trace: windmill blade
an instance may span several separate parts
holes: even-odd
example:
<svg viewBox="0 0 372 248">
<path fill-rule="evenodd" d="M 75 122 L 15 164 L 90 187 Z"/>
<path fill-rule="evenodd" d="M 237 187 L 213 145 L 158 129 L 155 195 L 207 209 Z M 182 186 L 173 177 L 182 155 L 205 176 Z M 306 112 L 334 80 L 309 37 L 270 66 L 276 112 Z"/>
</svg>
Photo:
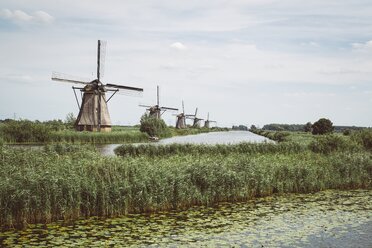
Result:
<svg viewBox="0 0 372 248">
<path fill-rule="evenodd" d="M 106 41 L 98 40 L 97 57 L 97 77 L 99 81 L 104 75 L 104 70 L 106 51 L 106 46 L 107 42 Z"/>
<path fill-rule="evenodd" d="M 196 117 L 198 109 L 198 108 L 196 108 L 195 115 Z"/>
<path fill-rule="evenodd" d="M 184 101 L 182 99 L 182 107 L 183 115 L 185 112 L 184 105 Z"/>
<path fill-rule="evenodd" d="M 178 111 L 178 109 L 176 108 L 164 107 L 160 107 L 160 109 L 165 110 Z"/>
<path fill-rule="evenodd" d="M 141 107 L 151 108 L 153 106 L 139 104 L 140 108 Z"/>
<path fill-rule="evenodd" d="M 117 94 L 122 95 L 138 97 L 142 97 L 143 93 L 143 90 L 144 89 L 135 87 L 127 86 L 112 84 L 107 84 L 103 86 L 105 86 L 106 90 L 117 91 Z"/>
<path fill-rule="evenodd" d="M 82 78 L 65 74 L 56 72 L 53 72 L 52 75 L 51 79 L 54 81 L 66 82 L 70 83 L 79 84 L 83 84 L 85 85 L 90 83 L 91 81 L 90 79 Z"/>
<path fill-rule="evenodd" d="M 159 107 L 160 103 L 160 96 L 159 93 L 160 95 L 159 90 L 159 85 L 157 85 L 157 104 Z"/>
<path fill-rule="evenodd" d="M 119 89 L 129 90 L 134 91 L 143 92 L 143 88 L 139 88 L 135 87 L 127 86 L 112 84 L 106 84 L 105 87 L 107 87 Z"/>
</svg>

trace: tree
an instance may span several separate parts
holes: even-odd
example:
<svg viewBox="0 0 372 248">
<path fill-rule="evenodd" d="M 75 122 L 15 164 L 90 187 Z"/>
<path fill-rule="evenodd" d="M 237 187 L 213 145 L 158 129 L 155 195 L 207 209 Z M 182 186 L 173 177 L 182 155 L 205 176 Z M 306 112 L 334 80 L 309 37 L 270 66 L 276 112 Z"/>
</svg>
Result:
<svg viewBox="0 0 372 248">
<path fill-rule="evenodd" d="M 333 129 L 334 129 L 333 124 L 330 120 L 325 118 L 322 118 L 320 119 L 312 125 L 312 134 L 317 135 L 324 135 L 322 134 L 332 133 Z"/>
<path fill-rule="evenodd" d="M 143 132 L 147 133 L 150 137 L 157 137 L 161 136 L 163 137 L 168 135 L 169 131 L 167 126 L 164 121 L 164 120 L 151 116 L 146 113 L 141 117 L 140 124 L 140 131 Z"/>
<path fill-rule="evenodd" d="M 72 129 L 73 128 L 74 128 L 76 120 L 76 118 L 73 113 L 72 114 L 71 112 L 67 114 L 65 119 L 65 123 L 67 127 Z"/>
<path fill-rule="evenodd" d="M 311 132 L 312 130 L 312 123 L 311 122 L 307 122 L 304 127 L 304 131 L 307 132 Z"/>
</svg>

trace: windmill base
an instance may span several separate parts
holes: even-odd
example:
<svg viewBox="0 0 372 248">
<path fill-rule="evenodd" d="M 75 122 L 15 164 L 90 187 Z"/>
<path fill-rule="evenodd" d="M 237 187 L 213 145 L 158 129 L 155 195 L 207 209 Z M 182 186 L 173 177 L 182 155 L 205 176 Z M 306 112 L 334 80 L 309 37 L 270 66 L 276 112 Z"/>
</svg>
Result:
<svg viewBox="0 0 372 248">
<path fill-rule="evenodd" d="M 98 127 L 97 126 L 87 125 L 77 125 L 76 128 L 77 131 L 85 131 L 96 132 L 98 131 Z M 101 132 L 111 132 L 111 126 L 101 126 Z"/>
</svg>

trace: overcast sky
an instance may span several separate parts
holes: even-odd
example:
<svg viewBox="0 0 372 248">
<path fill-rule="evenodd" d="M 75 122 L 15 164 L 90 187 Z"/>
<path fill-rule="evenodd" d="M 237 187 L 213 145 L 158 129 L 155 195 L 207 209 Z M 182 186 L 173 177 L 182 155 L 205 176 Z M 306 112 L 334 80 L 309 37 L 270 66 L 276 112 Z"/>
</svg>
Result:
<svg viewBox="0 0 372 248">
<path fill-rule="evenodd" d="M 15 117 L 34 120 L 64 119 L 69 112 L 79 114 L 71 84 L 51 81 L 51 72 L 55 71 L 86 78 L 95 78 L 97 39 L 107 40 L 107 49 L 104 82 L 145 88 L 142 98 L 125 95 L 117 95 L 108 103 L 113 124 L 132 125 L 137 123 L 145 110 L 137 104 L 156 104 L 156 84 L 161 86 L 161 106 L 181 108 L 181 100 L 185 101 L 186 113 L 192 113 L 198 106 L 201 119 L 208 115 L 221 126 L 279 123 L 300 123 L 313 122 L 323 117 L 331 119 L 335 125 L 372 126 L 372 0 L 315 0 L 309 1 L 287 0 L 257 0 L 237 1 L 215 0 L 211 1 L 189 0 L 185 1 L 169 0 L 148 1 L 48 0 L 0 0 L 0 83 L 1 87 L 0 110 L 0 119 Z M 165 122 L 175 125 L 175 118 L 170 112 L 163 115 Z"/>
</svg>

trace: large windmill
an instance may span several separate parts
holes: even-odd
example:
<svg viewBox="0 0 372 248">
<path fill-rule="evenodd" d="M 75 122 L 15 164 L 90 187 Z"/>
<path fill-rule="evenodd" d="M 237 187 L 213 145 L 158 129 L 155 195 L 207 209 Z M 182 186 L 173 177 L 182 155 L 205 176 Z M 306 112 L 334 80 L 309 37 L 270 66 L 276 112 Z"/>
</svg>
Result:
<svg viewBox="0 0 372 248">
<path fill-rule="evenodd" d="M 198 108 L 196 108 L 195 113 L 194 115 L 186 115 L 187 120 L 188 119 L 192 119 L 193 120 L 193 124 L 192 127 L 195 128 L 200 128 L 201 126 L 201 122 L 203 119 L 197 117 L 197 114 Z"/>
<path fill-rule="evenodd" d="M 178 109 L 177 108 L 165 107 L 161 107 L 160 104 L 159 90 L 159 86 L 157 86 L 157 101 L 156 105 L 151 106 L 147 105 L 139 105 L 139 106 L 147 108 L 147 111 L 149 111 L 149 115 L 156 118 L 160 119 L 163 113 L 168 110 L 173 111 L 178 111 Z"/>
<path fill-rule="evenodd" d="M 186 128 L 186 118 L 184 106 L 184 101 L 182 101 L 182 112 L 176 115 L 177 119 L 176 124 L 176 128 L 178 129 L 182 129 Z"/>
<path fill-rule="evenodd" d="M 218 123 L 216 121 L 210 120 L 209 119 L 209 111 L 207 117 L 207 118 L 204 123 L 204 127 L 206 128 L 210 128 L 210 123 Z"/>
<path fill-rule="evenodd" d="M 114 84 L 104 84 L 100 81 L 103 74 L 106 42 L 98 40 L 97 57 L 97 78 L 92 81 L 79 79 L 54 72 L 52 75 L 52 80 L 76 84 L 84 85 L 84 87 L 72 87 L 80 110 L 75 125 L 77 130 L 82 131 L 84 130 L 89 131 L 111 131 L 111 121 L 107 105 L 108 101 L 117 93 L 127 93 L 132 92 L 141 94 L 144 89 L 139 88 Z M 75 90 L 80 90 L 82 95 L 82 100 L 80 106 Z M 111 96 L 106 100 L 106 92 L 112 92 Z"/>
</svg>

